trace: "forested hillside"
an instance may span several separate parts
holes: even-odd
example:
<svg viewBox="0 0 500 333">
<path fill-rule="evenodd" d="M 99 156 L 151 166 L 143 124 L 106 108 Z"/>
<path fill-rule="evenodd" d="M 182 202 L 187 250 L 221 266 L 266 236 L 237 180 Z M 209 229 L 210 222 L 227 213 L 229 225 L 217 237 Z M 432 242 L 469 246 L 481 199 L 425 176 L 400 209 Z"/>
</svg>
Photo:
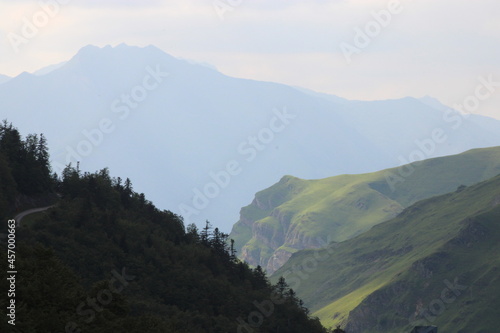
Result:
<svg viewBox="0 0 500 333">
<path fill-rule="evenodd" d="M 94 173 L 83 173 L 76 167 L 69 165 L 58 179 L 51 175 L 44 137 L 31 135 L 23 140 L 13 125 L 3 122 L 0 135 L 0 215 L 5 221 L 21 208 L 15 206 L 20 197 L 28 204 L 33 197 L 59 197 L 54 208 L 25 218 L 17 229 L 16 261 L 18 273 L 16 296 L 16 325 L 12 326 L 1 320 L 0 332 L 187 332 L 326 332 L 317 319 L 311 319 L 303 305 L 283 279 L 271 286 L 261 268 L 252 269 L 237 259 L 227 240 L 227 235 L 211 227 L 209 222 L 201 232 L 193 225 L 185 227 L 182 218 L 168 211 L 159 211 L 145 196 L 134 191 L 131 180 L 112 177 L 106 168 Z M 5 251 L 1 251 L 0 270 L 7 271 L 7 260 Z M 0 308 L 7 309 L 6 293 L 2 292 Z M 2 291 L 9 290 L 8 281 L 2 278 L 0 285 Z M 164 191 L 176 191 L 173 187 Z M 5 222 L 1 232 L 5 232 Z"/>
<path fill-rule="evenodd" d="M 49 201 L 53 199 L 53 193 L 57 180 L 55 176 L 51 174 L 49 162 L 49 156 L 46 139 L 43 134 L 30 134 L 24 140 L 17 129 L 4 120 L 0 125 L 0 218 L 5 219 L 7 214 L 12 213 L 26 206 L 40 204 Z"/>
</svg>

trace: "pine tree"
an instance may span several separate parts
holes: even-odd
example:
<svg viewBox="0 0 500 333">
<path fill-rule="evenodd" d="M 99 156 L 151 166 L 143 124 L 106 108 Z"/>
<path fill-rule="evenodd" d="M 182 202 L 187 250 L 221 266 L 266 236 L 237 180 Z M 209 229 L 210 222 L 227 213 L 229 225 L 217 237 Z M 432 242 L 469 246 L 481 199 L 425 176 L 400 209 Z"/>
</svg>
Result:
<svg viewBox="0 0 500 333">
<path fill-rule="evenodd" d="M 275 287 L 280 296 L 285 297 L 285 295 L 289 286 L 288 285 L 284 277 L 280 277 Z"/>
<path fill-rule="evenodd" d="M 205 245 L 209 245 L 210 236 L 211 236 L 210 230 L 212 229 L 212 226 L 208 220 L 206 220 L 206 224 L 201 233 L 200 236 L 201 243 Z"/>
<path fill-rule="evenodd" d="M 132 203 L 131 196 L 132 198 L 133 192 L 133 188 L 131 180 L 128 178 L 126 178 L 123 188 L 123 190 L 121 193 L 121 201 L 125 208 L 130 208 Z"/>
<path fill-rule="evenodd" d="M 193 223 L 192 223 L 188 225 L 186 229 L 186 236 L 189 242 L 192 243 L 197 243 L 200 241 L 200 237 L 199 232 L 197 226 Z"/>
<path fill-rule="evenodd" d="M 50 168 L 49 160 L 50 158 L 47 145 L 47 141 L 43 133 L 41 133 L 39 137 L 39 138 L 36 151 L 36 156 L 37 160 L 43 168 L 49 170 Z"/>
<path fill-rule="evenodd" d="M 216 251 L 222 255 L 228 255 L 227 242 L 228 234 L 226 234 L 222 232 L 217 228 L 215 228 L 211 239 L 210 242 L 211 247 Z"/>
<path fill-rule="evenodd" d="M 264 288 L 268 286 L 268 280 L 265 272 L 259 264 L 253 271 L 254 276 L 256 281 L 255 285 L 257 289 L 259 289 Z"/>
<path fill-rule="evenodd" d="M 234 239 L 231 239 L 230 242 L 231 243 L 230 246 L 230 257 L 232 261 L 236 261 L 237 257 L 236 259 L 236 252 L 237 252 L 234 248 L 234 243 L 235 243 Z"/>
</svg>

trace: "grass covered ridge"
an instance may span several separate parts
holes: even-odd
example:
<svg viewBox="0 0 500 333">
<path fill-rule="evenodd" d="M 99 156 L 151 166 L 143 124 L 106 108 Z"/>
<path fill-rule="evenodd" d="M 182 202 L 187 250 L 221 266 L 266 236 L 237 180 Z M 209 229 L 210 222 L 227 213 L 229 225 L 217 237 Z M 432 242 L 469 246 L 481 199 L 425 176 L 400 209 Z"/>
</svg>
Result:
<svg viewBox="0 0 500 333">
<path fill-rule="evenodd" d="M 290 176 L 286 176 L 269 188 L 257 193 L 251 205 L 242 208 L 240 220 L 234 225 L 230 237 L 235 239 L 238 253 L 253 266 L 260 265 L 271 271 L 275 271 L 268 264 L 270 257 L 279 249 L 294 249 L 290 252 L 319 246 L 318 239 L 340 242 L 354 237 L 385 221 L 394 217 L 404 209 L 417 201 L 454 191 L 461 185 L 469 186 L 492 177 L 500 173 L 500 147 L 482 149 L 474 149 L 458 155 L 436 158 L 396 168 L 360 175 L 343 175 L 317 180 L 305 180 Z"/>
<path fill-rule="evenodd" d="M 273 277 L 285 276 L 297 293 L 322 321 L 326 327 L 338 324 L 347 325 L 349 333 L 366 332 L 398 332 L 409 331 L 414 324 L 438 325 L 443 332 L 495 332 L 493 309 L 500 309 L 500 302 L 497 296 L 500 289 L 499 269 L 500 265 L 500 193 L 500 175 L 489 180 L 461 190 L 421 201 L 404 210 L 398 217 L 374 227 L 365 233 L 349 240 L 318 251 L 309 250 L 297 252 Z M 311 258 L 328 258 L 312 267 Z M 451 285 L 463 286 L 452 294 L 452 290 L 444 291 Z"/>
</svg>

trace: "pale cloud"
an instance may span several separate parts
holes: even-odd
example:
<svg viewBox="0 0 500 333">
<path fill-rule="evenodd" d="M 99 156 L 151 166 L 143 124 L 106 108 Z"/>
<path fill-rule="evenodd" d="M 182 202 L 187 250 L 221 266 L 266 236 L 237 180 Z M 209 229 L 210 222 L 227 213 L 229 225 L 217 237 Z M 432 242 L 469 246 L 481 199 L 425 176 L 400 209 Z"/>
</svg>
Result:
<svg viewBox="0 0 500 333">
<path fill-rule="evenodd" d="M 471 93 L 479 77 L 493 74 L 500 82 L 500 24 L 497 18 L 500 7 L 498 0 L 440 0 L 400 0 L 401 9 L 360 54 L 354 54 L 348 65 L 340 48 L 341 43 L 353 43 L 356 28 L 363 29 L 367 23 L 373 20 L 373 13 L 388 9 L 389 0 L 324 1 L 286 0 L 242 0 L 220 18 L 213 6 L 213 1 L 187 0 L 123 1 L 74 0 L 60 8 L 60 12 L 27 44 L 22 46 L 19 53 L 14 53 L 7 38 L 8 32 L 19 32 L 24 18 L 28 18 L 41 9 L 36 1 L 0 1 L 0 74 L 16 75 L 23 71 L 33 71 L 41 67 L 67 60 L 85 45 L 116 45 L 123 42 L 141 46 L 152 44 L 175 56 L 211 63 L 224 73 L 229 75 L 296 85 L 353 99 L 379 99 L 431 95 L 450 105 Z M 480 109 L 482 113 L 500 118 L 499 92 Z"/>
</svg>

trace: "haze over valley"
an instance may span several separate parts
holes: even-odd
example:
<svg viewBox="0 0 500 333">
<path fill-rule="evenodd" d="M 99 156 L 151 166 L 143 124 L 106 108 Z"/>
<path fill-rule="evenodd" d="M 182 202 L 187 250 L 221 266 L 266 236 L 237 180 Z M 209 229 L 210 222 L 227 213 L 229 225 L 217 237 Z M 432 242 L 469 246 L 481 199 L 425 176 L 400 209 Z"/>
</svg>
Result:
<svg viewBox="0 0 500 333">
<path fill-rule="evenodd" d="M 0 282 L 1 332 L 138 333 L 499 333 L 500 283 L 500 75 L 498 1 L 321 0 L 303 1 L 218 0 L 90 1 L 42 0 L 0 2 L 0 237 L 0 269 L 5 273 Z"/>
<path fill-rule="evenodd" d="M 104 162 L 115 174 L 129 174 L 139 192 L 145 192 L 156 205 L 182 215 L 188 221 L 203 226 L 205 220 L 215 221 L 227 233 L 238 219 L 240 209 L 250 201 L 255 193 L 273 184 L 286 174 L 309 180 L 343 174 L 352 174 L 376 171 L 434 157 L 460 153 L 470 149 L 500 145 L 500 121 L 480 115 L 462 113 L 444 106 L 431 97 L 378 101 L 354 101 L 279 84 L 228 77 L 205 65 L 195 64 L 173 57 L 153 46 L 142 48 L 122 44 L 115 47 L 86 46 L 67 62 L 36 75 L 24 73 L 0 85 L 0 108 L 5 111 L 2 116 L 30 132 L 43 132 L 49 140 L 53 170 L 59 173 L 69 163 L 86 171 L 97 170 Z"/>
</svg>

